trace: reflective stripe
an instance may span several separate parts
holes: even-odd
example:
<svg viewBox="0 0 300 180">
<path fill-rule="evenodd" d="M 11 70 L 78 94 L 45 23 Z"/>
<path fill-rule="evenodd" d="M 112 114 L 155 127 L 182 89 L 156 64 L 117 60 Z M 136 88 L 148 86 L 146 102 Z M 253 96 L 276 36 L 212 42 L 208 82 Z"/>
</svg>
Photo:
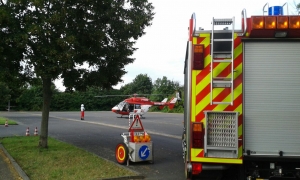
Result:
<svg viewBox="0 0 300 180">
<path fill-rule="evenodd" d="M 210 76 L 210 63 L 211 59 L 210 50 L 210 34 L 200 34 L 200 37 L 193 37 L 193 44 L 204 44 L 204 70 L 192 70 L 192 78 L 191 113 L 191 122 L 201 122 L 205 123 L 205 117 L 203 111 L 211 110 L 216 111 L 234 111 L 239 112 L 239 123 L 238 131 L 239 139 L 243 139 L 242 118 L 243 109 L 242 103 L 243 81 L 243 68 L 242 64 L 243 58 L 243 52 L 242 54 L 243 46 L 240 38 L 235 35 L 234 44 L 234 68 L 235 72 L 234 77 L 234 99 L 233 106 L 225 104 L 210 105 L 210 85 L 211 81 Z M 239 150 L 237 159 L 211 158 L 204 158 L 204 154 L 202 149 L 191 149 L 191 160 L 197 162 L 212 162 L 242 164 L 242 141 L 239 141 Z M 231 68 L 229 63 L 214 63 L 214 75 L 222 77 L 230 77 Z M 213 94 L 213 98 L 218 101 L 229 102 L 231 97 L 230 89 L 226 88 L 215 88 Z"/>
<path fill-rule="evenodd" d="M 225 163 L 238 164 L 242 164 L 243 162 L 243 161 L 240 157 L 239 159 L 223 158 L 216 158 L 204 157 L 204 150 L 202 149 L 196 149 L 192 148 L 191 151 L 191 161 L 194 162 L 198 162 L 215 163 Z M 242 147 L 239 148 L 239 153 L 242 153 Z"/>
</svg>

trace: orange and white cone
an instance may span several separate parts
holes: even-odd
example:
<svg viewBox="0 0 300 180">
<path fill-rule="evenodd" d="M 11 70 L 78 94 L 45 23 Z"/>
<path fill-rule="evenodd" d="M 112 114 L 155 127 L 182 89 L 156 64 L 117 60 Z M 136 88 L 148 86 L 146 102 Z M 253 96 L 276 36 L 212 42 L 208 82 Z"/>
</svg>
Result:
<svg viewBox="0 0 300 180">
<path fill-rule="evenodd" d="M 8 121 L 6 119 L 5 126 L 6 127 L 8 127 Z"/>
<path fill-rule="evenodd" d="M 35 137 L 36 136 L 38 135 L 38 131 L 36 126 L 34 133 Z"/>
<path fill-rule="evenodd" d="M 26 136 L 30 136 L 29 127 L 28 127 L 26 131 Z"/>
</svg>

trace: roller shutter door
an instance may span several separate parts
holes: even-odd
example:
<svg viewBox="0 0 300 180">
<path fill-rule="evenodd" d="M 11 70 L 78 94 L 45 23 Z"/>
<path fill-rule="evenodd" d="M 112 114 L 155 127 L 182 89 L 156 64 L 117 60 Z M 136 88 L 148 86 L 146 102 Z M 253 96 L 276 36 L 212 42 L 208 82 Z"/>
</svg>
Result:
<svg viewBox="0 0 300 180">
<path fill-rule="evenodd" d="M 256 152 L 256 154 L 278 154 L 279 151 L 283 151 L 284 155 L 300 155 L 300 42 L 244 42 L 244 113 L 244 146 L 245 150 L 250 150 Z"/>
</svg>

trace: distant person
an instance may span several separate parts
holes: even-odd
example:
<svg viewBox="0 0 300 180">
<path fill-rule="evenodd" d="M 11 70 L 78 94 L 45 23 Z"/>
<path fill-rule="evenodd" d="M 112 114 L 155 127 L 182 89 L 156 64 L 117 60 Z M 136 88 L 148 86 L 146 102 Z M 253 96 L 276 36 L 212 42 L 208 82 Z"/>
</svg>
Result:
<svg viewBox="0 0 300 180">
<path fill-rule="evenodd" d="M 81 120 L 84 120 L 84 110 L 85 112 L 84 104 L 81 104 Z"/>
</svg>

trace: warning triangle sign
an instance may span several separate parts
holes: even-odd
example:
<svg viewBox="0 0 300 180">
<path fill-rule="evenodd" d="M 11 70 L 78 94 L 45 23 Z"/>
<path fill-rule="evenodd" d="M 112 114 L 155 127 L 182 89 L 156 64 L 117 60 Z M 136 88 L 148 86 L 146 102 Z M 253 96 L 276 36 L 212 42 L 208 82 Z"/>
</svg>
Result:
<svg viewBox="0 0 300 180">
<path fill-rule="evenodd" d="M 132 123 L 129 129 L 129 131 L 144 131 L 144 129 L 142 123 L 140 119 L 140 116 L 138 115 L 136 115 L 133 122 Z"/>
</svg>

